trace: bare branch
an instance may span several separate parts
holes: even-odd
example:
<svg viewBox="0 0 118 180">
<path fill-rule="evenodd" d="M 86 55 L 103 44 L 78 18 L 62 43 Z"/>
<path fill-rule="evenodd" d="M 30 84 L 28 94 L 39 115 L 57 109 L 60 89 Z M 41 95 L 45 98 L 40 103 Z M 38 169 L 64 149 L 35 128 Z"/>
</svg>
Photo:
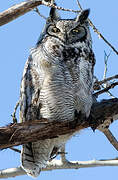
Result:
<svg viewBox="0 0 118 180">
<path fill-rule="evenodd" d="M 62 8 L 64 7 L 55 6 L 54 4 L 47 2 L 46 2 L 43 0 L 29 0 L 31 1 L 22 2 L 18 4 L 13 6 L 6 10 L 0 13 L 0 26 L 4 25 L 8 23 L 21 16 L 37 7 L 37 6 L 42 5 L 48 6 L 50 7 L 54 7 L 59 10 L 67 11 L 77 13 L 81 11 L 69 9 Z"/>
<path fill-rule="evenodd" d="M 95 26 L 89 18 L 88 21 L 90 25 L 94 31 L 95 32 L 98 34 L 99 38 L 102 38 L 109 47 L 110 45 L 110 47 L 118 56 L 118 52 L 109 41 L 105 38 Z M 82 10 L 82 7 L 79 1 L 80 0 L 77 0 L 78 7 Z"/>
<path fill-rule="evenodd" d="M 71 12 L 77 13 L 81 12 L 78 10 L 68 9 L 58 6 L 56 6 L 56 5 L 49 2 L 43 1 L 42 0 L 42 4 L 49 7 L 53 7 L 59 10 Z"/>
<path fill-rule="evenodd" d="M 108 90 L 112 89 L 116 86 L 118 85 L 118 82 L 116 82 L 109 85 L 109 86 L 103 89 L 98 91 L 99 92 L 94 93 L 95 96 L 99 96 L 101 94 L 108 92 Z"/>
<path fill-rule="evenodd" d="M 40 10 L 36 7 L 34 10 L 36 13 L 44 19 L 47 20 L 47 18 L 38 11 Z"/>
<path fill-rule="evenodd" d="M 19 105 L 19 101 L 18 101 L 15 106 L 13 114 L 11 115 L 13 119 L 13 123 L 17 122 L 16 113 L 17 109 Z"/>
<path fill-rule="evenodd" d="M 67 133 L 72 134 L 85 128 L 91 127 L 95 130 L 99 125 L 103 124 L 106 120 L 110 119 L 110 123 L 113 122 L 114 117 L 117 117 L 118 113 L 118 99 L 114 97 L 114 99 L 105 100 L 99 103 L 97 103 L 93 106 L 91 111 L 92 117 L 86 120 L 87 119 L 82 119 L 82 118 L 79 114 L 78 117 L 78 123 L 76 119 L 70 122 L 68 120 L 57 122 L 59 121 L 48 122 L 48 120 L 44 119 L 39 120 L 29 121 L 21 123 L 15 123 L 10 125 L 6 127 L 1 127 L 0 130 L 0 148 L 7 148 L 23 144 L 30 142 L 34 142 L 34 141 L 52 138 L 58 137 L 60 135 L 69 134 Z"/>
<path fill-rule="evenodd" d="M 118 79 L 118 74 L 113 76 L 112 76 L 104 79 L 100 81 L 95 82 L 96 84 L 101 85 L 109 81 L 114 79 Z"/>
<path fill-rule="evenodd" d="M 104 134 L 112 145 L 113 145 L 116 150 L 118 151 L 118 142 L 115 137 L 114 137 L 112 133 L 109 129 L 105 128 L 106 129 L 101 128 L 103 129 L 100 128 L 99 130 L 103 133 L 104 133 Z"/>
<path fill-rule="evenodd" d="M 0 171 L 0 177 L 1 179 L 6 178 L 14 177 L 24 175 L 26 175 L 26 172 L 20 167 L 15 167 L 17 168 L 13 168 L 5 169 Z"/>
<path fill-rule="evenodd" d="M 118 166 L 118 160 L 98 160 L 82 161 L 73 161 L 69 162 L 67 161 L 63 163 L 61 160 L 53 160 L 50 162 L 48 162 L 48 164 L 46 168 L 41 170 L 43 171 L 47 171 L 59 169 L 74 169 L 85 168 L 94 167 L 111 166 Z M 20 167 L 16 167 L 18 168 L 13 168 L 5 169 L 0 171 L 0 178 L 16 177 L 17 176 L 25 175 L 27 173 Z"/>
<path fill-rule="evenodd" d="M 115 98 L 115 96 L 108 90 L 106 93 L 112 98 Z M 102 89 L 104 87 L 102 84 Z M 108 87 L 109 87 L 108 83 L 107 86 Z"/>
<path fill-rule="evenodd" d="M 104 59 L 105 67 L 104 71 L 103 80 L 106 78 L 108 69 L 107 64 L 108 66 L 109 55 L 110 57 L 111 52 L 107 55 L 105 51 L 104 52 Z"/>
<path fill-rule="evenodd" d="M 111 52 L 107 55 L 107 54 L 104 50 L 104 59 L 105 67 L 103 76 L 103 80 L 106 79 L 107 75 L 108 67 L 108 62 Z M 104 88 L 109 87 L 109 83 L 107 82 L 105 83 L 102 85 L 101 84 L 102 88 Z M 107 93 L 110 97 L 115 98 L 115 96 L 109 91 L 107 91 Z"/>
<path fill-rule="evenodd" d="M 42 1 L 40 0 L 39 1 L 35 0 L 29 0 L 31 1 L 22 2 L 18 4 L 13 6 L 6 10 L 0 13 L 0 26 L 1 26 L 8 23 L 17 18 L 20 16 L 21 16 L 28 12 L 32 10 L 36 7 L 42 4 Z"/>
<path fill-rule="evenodd" d="M 20 153 L 22 152 L 18 149 L 13 147 L 10 147 L 10 149 L 16 152 Z"/>
<path fill-rule="evenodd" d="M 88 20 L 91 27 L 93 28 L 94 32 L 96 32 L 98 34 L 99 38 L 102 38 L 107 45 L 111 47 L 110 48 L 118 55 L 118 52 L 108 40 L 103 36 L 100 32 L 94 25 L 90 19 Z"/>
</svg>

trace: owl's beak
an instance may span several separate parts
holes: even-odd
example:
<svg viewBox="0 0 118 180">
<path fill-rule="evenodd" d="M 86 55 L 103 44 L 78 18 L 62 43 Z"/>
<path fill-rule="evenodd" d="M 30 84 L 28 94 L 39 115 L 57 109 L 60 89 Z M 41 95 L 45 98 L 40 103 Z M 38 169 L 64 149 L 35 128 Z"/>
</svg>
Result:
<svg viewBox="0 0 118 180">
<path fill-rule="evenodd" d="M 68 40 L 68 36 L 66 32 L 61 35 L 62 41 L 65 43 L 63 44 L 67 44 Z"/>
</svg>

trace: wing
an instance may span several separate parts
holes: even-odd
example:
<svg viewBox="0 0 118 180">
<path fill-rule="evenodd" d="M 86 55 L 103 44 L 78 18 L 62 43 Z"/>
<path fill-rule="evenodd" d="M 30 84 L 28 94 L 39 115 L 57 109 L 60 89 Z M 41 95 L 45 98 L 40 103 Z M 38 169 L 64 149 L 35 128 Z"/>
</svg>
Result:
<svg viewBox="0 0 118 180">
<path fill-rule="evenodd" d="M 32 57 L 32 55 L 31 54 L 25 66 L 21 83 L 20 100 L 20 121 L 22 122 L 30 120 L 35 120 L 40 118 L 40 102 L 39 98 L 40 92 L 39 74 L 37 72 L 37 68 L 34 64 L 34 60 Z M 40 149 L 41 143 L 37 142 L 33 142 L 35 143 L 30 143 L 23 145 L 21 155 L 21 160 L 22 166 L 28 174 L 34 176 L 38 176 L 40 172 L 40 169 L 38 165 L 37 167 L 37 162 L 39 158 L 38 155 L 41 150 Z"/>
<path fill-rule="evenodd" d="M 36 70 L 36 67 L 34 66 L 32 56 L 30 55 L 27 62 L 26 62 L 25 66 L 21 83 L 20 96 L 20 122 L 23 122 L 29 120 L 33 120 L 37 119 L 37 121 L 40 117 L 40 102 L 39 100 L 40 90 L 39 75 Z"/>
</svg>

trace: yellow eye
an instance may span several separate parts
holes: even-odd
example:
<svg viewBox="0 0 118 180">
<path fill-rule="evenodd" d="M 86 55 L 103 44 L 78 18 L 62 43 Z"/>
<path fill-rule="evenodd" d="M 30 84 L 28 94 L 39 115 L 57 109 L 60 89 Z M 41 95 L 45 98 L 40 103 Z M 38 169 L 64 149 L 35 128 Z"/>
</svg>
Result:
<svg viewBox="0 0 118 180">
<path fill-rule="evenodd" d="M 77 29 L 73 29 L 72 32 L 74 32 L 78 33 L 80 31 Z"/>
<path fill-rule="evenodd" d="M 76 28 L 71 31 L 74 33 L 81 33 L 81 30 Z"/>
<path fill-rule="evenodd" d="M 52 28 L 52 32 L 57 33 L 61 31 L 57 28 L 55 27 L 54 27 Z"/>
</svg>

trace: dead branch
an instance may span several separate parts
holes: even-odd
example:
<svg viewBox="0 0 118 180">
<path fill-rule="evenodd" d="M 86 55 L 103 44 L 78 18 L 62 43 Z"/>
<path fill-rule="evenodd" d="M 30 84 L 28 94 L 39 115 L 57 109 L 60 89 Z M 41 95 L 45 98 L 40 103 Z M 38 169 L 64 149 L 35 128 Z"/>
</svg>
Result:
<svg viewBox="0 0 118 180">
<path fill-rule="evenodd" d="M 22 152 L 18 149 L 13 147 L 10 147 L 10 149 L 16 152 L 20 153 Z"/>
<path fill-rule="evenodd" d="M 36 7 L 42 4 L 42 1 L 41 0 L 37 1 L 31 0 L 30 1 L 22 2 L 11 7 L 4 11 L 0 13 L 0 26 L 1 26 L 8 23 L 17 18 L 20 16 L 21 16 L 28 12 L 32 10 Z"/>
<path fill-rule="evenodd" d="M 113 122 L 115 116 L 116 119 L 118 116 L 118 99 L 114 97 L 114 99 L 105 100 L 99 103 L 96 103 L 92 108 L 91 112 L 91 116 L 92 117 L 87 120 L 80 117 L 82 116 L 78 116 L 78 122 L 77 119 L 76 119 L 70 122 L 68 122 L 68 120 L 60 122 L 57 121 L 53 122 L 48 122 L 48 120 L 44 119 L 31 121 L 22 123 L 16 123 L 9 125 L 6 127 L 1 127 L 0 130 L 0 149 L 7 148 L 23 144 L 30 142 L 34 142 L 34 141 L 52 138 L 59 137 L 57 136 L 62 135 L 70 133 L 74 133 L 81 130 L 85 128 L 92 127 L 90 128 L 95 129 L 98 127 L 102 124 L 107 123 L 105 122 L 109 120 L 109 124 Z"/>
<path fill-rule="evenodd" d="M 47 2 L 44 0 L 42 0 L 42 5 L 48 6 L 49 7 L 53 7 L 59 10 L 71 12 L 75 13 L 79 13 L 81 11 L 78 10 L 68 9 L 58 6 L 54 5 L 56 4 L 50 3 L 50 1 L 47 1 Z"/>
<path fill-rule="evenodd" d="M 34 12 L 35 12 L 41 17 L 46 20 L 48 19 L 38 11 L 40 10 L 36 7 L 34 10 Z"/>
<path fill-rule="evenodd" d="M 116 138 L 114 137 L 112 133 L 108 128 L 102 129 L 99 128 L 99 129 L 103 134 L 104 132 L 104 134 L 112 145 L 114 146 L 117 151 L 118 151 L 118 142 Z"/>
<path fill-rule="evenodd" d="M 111 51 L 107 56 L 107 54 L 104 50 L 104 59 L 105 67 L 103 76 L 103 80 L 106 79 L 108 70 L 108 61 L 111 54 Z M 103 88 L 105 88 L 109 86 L 108 82 L 107 82 L 102 85 L 100 86 Z M 107 93 L 110 97 L 115 98 L 115 96 L 109 91 L 107 91 Z"/>
<path fill-rule="evenodd" d="M 19 105 L 19 101 L 18 101 L 15 106 L 14 111 L 11 116 L 12 116 L 13 122 L 13 123 L 17 123 L 16 112 Z"/>
<path fill-rule="evenodd" d="M 31 1 L 22 2 L 11 7 L 4 11 L 0 13 L 0 26 L 4 25 L 21 16 L 32 10 L 38 6 L 41 5 L 49 6 L 50 7 L 54 7 L 59 10 L 67 11 L 77 13 L 81 11 L 69 9 L 62 8 L 64 7 L 55 6 L 54 4 L 50 3 L 50 0 L 47 1 L 47 2 L 43 0 L 29 0 Z"/>
<path fill-rule="evenodd" d="M 98 34 L 99 38 L 103 39 L 106 44 L 118 55 L 118 52 L 110 42 L 105 38 L 95 26 L 90 19 L 88 20 L 91 27 L 93 28 L 94 32 L 96 32 Z"/>
<path fill-rule="evenodd" d="M 104 93 L 107 92 L 108 92 L 108 90 L 112 89 L 116 86 L 118 85 L 118 82 L 116 82 L 109 85 L 109 86 L 103 89 L 98 91 L 95 93 L 94 94 L 95 96 L 99 96 L 99 95 Z"/>
<path fill-rule="evenodd" d="M 42 169 L 42 171 L 47 171 L 59 169 L 76 169 L 83 168 L 94 167 L 111 166 L 118 166 L 118 160 L 98 160 L 82 161 L 67 161 L 63 163 L 61 160 L 53 160 L 50 162 L 48 162 L 48 164 L 46 168 Z M 7 178 L 19 176 L 24 175 L 27 173 L 20 167 L 15 167 L 17 168 L 12 168 L 1 170 L 0 171 L 0 178 Z"/>
<path fill-rule="evenodd" d="M 118 74 L 115 75 L 107 78 L 106 78 L 100 81 L 96 81 L 95 84 L 100 85 L 101 85 L 109 81 L 114 79 L 118 79 Z"/>
</svg>

